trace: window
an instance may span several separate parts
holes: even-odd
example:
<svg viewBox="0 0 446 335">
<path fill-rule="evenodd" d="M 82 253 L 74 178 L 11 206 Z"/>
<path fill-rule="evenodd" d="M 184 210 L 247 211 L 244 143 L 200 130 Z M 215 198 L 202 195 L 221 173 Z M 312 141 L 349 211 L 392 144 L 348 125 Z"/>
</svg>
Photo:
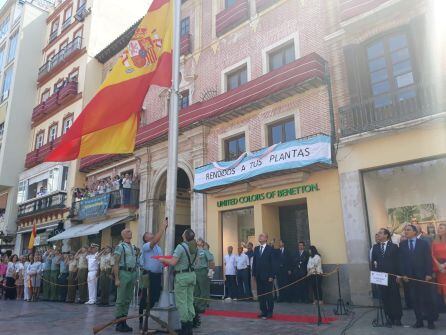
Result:
<svg viewBox="0 0 446 335">
<path fill-rule="evenodd" d="M 191 18 L 187 17 L 181 20 L 181 36 L 182 36 L 186 35 L 190 33 L 190 19 Z"/>
<path fill-rule="evenodd" d="M 285 65 L 290 63 L 295 60 L 295 51 L 294 42 L 291 42 L 270 52 L 268 56 L 269 62 L 269 71 L 279 68 Z"/>
<path fill-rule="evenodd" d="M 71 126 L 73 122 L 73 116 L 68 116 L 70 117 L 66 117 L 63 121 L 63 133 L 61 134 L 65 134 Z"/>
<path fill-rule="evenodd" d="M 237 69 L 230 72 L 226 75 L 226 91 L 229 91 L 238 87 L 247 82 L 247 66 L 245 65 L 242 67 Z"/>
<path fill-rule="evenodd" d="M 3 101 L 7 99 L 9 95 L 9 92 L 12 80 L 13 68 L 11 65 L 5 72 L 3 82 L 2 91 L 2 95 L 1 100 Z"/>
<path fill-rule="evenodd" d="M 47 89 L 42 93 L 41 98 L 41 103 L 46 101 L 50 95 L 50 89 Z"/>
<path fill-rule="evenodd" d="M 64 25 L 68 20 L 72 21 L 70 20 L 72 17 L 72 7 L 70 7 L 66 9 L 64 13 Z"/>
<path fill-rule="evenodd" d="M 83 33 L 83 29 L 81 29 L 83 28 L 79 29 L 74 33 L 73 38 L 74 39 L 78 38 L 76 37 L 82 38 Z"/>
<path fill-rule="evenodd" d="M 47 55 L 47 61 L 49 61 L 54 57 L 55 53 L 55 51 L 53 51 Z"/>
<path fill-rule="evenodd" d="M 75 70 L 69 74 L 68 79 L 69 82 L 75 81 L 76 82 L 78 81 L 79 71 L 77 68 L 76 70 Z"/>
<path fill-rule="evenodd" d="M 7 63 L 11 62 L 15 57 L 17 45 L 18 39 L 18 31 L 11 37 L 10 38 L 9 49 L 8 54 Z"/>
<path fill-rule="evenodd" d="M 180 95 L 181 95 L 179 103 L 181 109 L 185 108 L 189 106 L 189 90 L 186 90 L 180 93 Z"/>
<path fill-rule="evenodd" d="M 4 122 L 0 124 L 0 139 L 2 139 L 4 132 Z"/>
<path fill-rule="evenodd" d="M 54 141 L 57 137 L 57 124 L 50 126 L 48 136 L 48 142 L 50 142 Z"/>
<path fill-rule="evenodd" d="M 44 138 L 44 131 L 39 131 L 41 132 L 37 133 L 35 143 L 35 148 L 36 150 L 43 146 Z"/>
<path fill-rule="evenodd" d="M 68 44 L 68 39 L 66 40 L 60 44 L 59 49 L 59 51 L 65 48 Z"/>
<path fill-rule="evenodd" d="M 237 0 L 225 0 L 225 8 L 227 8 L 235 4 Z"/>
<path fill-rule="evenodd" d="M 376 108 L 384 107 L 395 102 L 415 97 L 414 78 L 407 36 L 403 33 L 397 33 L 373 42 L 366 47 L 366 53 L 373 99 Z"/>
<path fill-rule="evenodd" d="M 19 182 L 18 189 L 17 203 L 19 204 L 22 203 L 27 200 L 26 196 L 27 186 L 27 180 L 23 180 Z"/>
<path fill-rule="evenodd" d="M 245 136 L 243 133 L 242 135 L 225 140 L 225 160 L 228 161 L 234 160 L 236 159 L 242 154 L 246 151 L 245 144 Z"/>
<path fill-rule="evenodd" d="M 23 10 L 23 5 L 19 3 L 17 3 L 15 7 L 13 18 L 13 23 L 15 23 L 21 18 Z"/>
<path fill-rule="evenodd" d="M 62 179 L 61 190 L 66 191 L 67 191 L 67 187 L 68 171 L 68 167 L 64 166 L 63 169 L 62 175 Z"/>
<path fill-rule="evenodd" d="M 54 86 L 54 93 L 58 92 L 64 85 L 65 81 L 63 80 L 59 80 Z"/>
<path fill-rule="evenodd" d="M 294 118 L 290 118 L 292 119 L 283 120 L 279 122 L 272 124 L 268 126 L 268 137 L 269 145 L 277 144 L 282 143 L 296 139 Z"/>
<path fill-rule="evenodd" d="M 9 17 L 6 17 L 0 24 L 0 40 L 4 38 L 7 34 L 9 29 Z"/>
<path fill-rule="evenodd" d="M 87 0 L 78 0 L 78 10 L 80 9 L 86 4 Z"/>
<path fill-rule="evenodd" d="M 49 40 L 49 42 L 53 41 L 57 36 L 58 35 L 59 23 L 59 19 L 57 19 L 52 22 L 50 35 Z"/>
<path fill-rule="evenodd" d="M 0 73 L 3 68 L 4 56 L 5 49 L 3 48 L 1 49 L 0 50 Z"/>
</svg>

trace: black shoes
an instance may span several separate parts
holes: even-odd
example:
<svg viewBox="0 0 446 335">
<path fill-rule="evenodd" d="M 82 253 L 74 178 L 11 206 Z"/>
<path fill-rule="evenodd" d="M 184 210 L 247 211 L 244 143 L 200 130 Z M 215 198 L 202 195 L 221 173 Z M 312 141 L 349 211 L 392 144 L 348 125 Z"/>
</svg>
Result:
<svg viewBox="0 0 446 335">
<path fill-rule="evenodd" d="M 127 325 L 125 321 L 121 322 L 119 322 L 116 326 L 115 330 L 118 332 L 133 332 L 133 329 Z"/>
<path fill-rule="evenodd" d="M 192 326 L 193 328 L 197 328 L 201 326 L 201 320 L 199 314 L 197 313 L 194 318 L 192 322 Z"/>
<path fill-rule="evenodd" d="M 434 322 L 430 321 L 429 323 L 428 321 L 428 325 L 427 328 L 432 330 L 436 328 Z"/>
<path fill-rule="evenodd" d="M 392 322 L 394 326 L 402 326 L 401 320 L 395 320 Z"/>
<path fill-rule="evenodd" d="M 418 321 L 411 327 L 417 329 L 425 327 L 424 326 L 423 321 Z"/>
</svg>

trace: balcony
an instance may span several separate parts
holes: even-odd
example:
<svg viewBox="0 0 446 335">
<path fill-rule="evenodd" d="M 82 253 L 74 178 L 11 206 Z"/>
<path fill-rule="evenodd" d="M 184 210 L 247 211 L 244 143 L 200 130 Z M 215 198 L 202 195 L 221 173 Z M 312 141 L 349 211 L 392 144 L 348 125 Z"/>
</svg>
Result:
<svg viewBox="0 0 446 335">
<path fill-rule="evenodd" d="M 257 12 L 263 11 L 265 9 L 273 5 L 274 4 L 278 3 L 279 0 L 256 0 L 256 8 Z"/>
<path fill-rule="evenodd" d="M 69 103 L 74 102 L 79 95 L 78 92 L 78 81 L 70 81 L 62 87 L 59 91 L 54 93 L 44 102 L 42 102 L 33 109 L 32 117 L 32 121 L 33 125 L 41 122 L 50 117 L 60 110 L 61 108 L 65 108 Z"/>
<path fill-rule="evenodd" d="M 18 205 L 18 218 L 21 218 L 42 213 L 66 208 L 65 202 L 67 196 L 66 192 L 60 191 L 59 192 L 50 194 L 45 196 L 36 198 L 29 200 L 22 204 Z"/>
<path fill-rule="evenodd" d="M 49 142 L 37 149 L 31 152 L 26 155 L 25 166 L 28 170 L 29 169 L 39 164 L 43 163 L 46 158 L 49 154 L 60 142 L 61 137 L 57 138 L 53 141 Z"/>
<path fill-rule="evenodd" d="M 249 19 L 249 4 L 248 0 L 238 0 L 235 4 L 225 9 L 216 15 L 216 35 L 220 36 Z"/>
<path fill-rule="evenodd" d="M 382 128 L 436 114 L 442 112 L 442 108 L 436 108 L 437 104 L 434 94 L 435 91 L 433 85 L 424 86 L 422 85 L 417 85 L 411 87 L 404 92 L 399 91 L 388 94 L 386 99 L 388 102 L 385 106 L 377 107 L 373 98 L 363 100 L 361 103 L 353 104 L 339 109 L 340 124 L 341 136 L 344 137 L 376 130 Z M 402 94 L 409 91 L 413 93 L 413 97 L 401 99 Z"/>
<path fill-rule="evenodd" d="M 180 43 L 180 47 L 181 55 L 186 55 L 190 54 L 192 50 L 191 45 L 191 34 L 185 34 L 181 36 Z"/>
<path fill-rule="evenodd" d="M 50 74 L 59 69 L 72 59 L 79 53 L 82 47 L 82 37 L 77 37 L 69 43 L 61 50 L 49 60 L 41 67 L 39 68 L 38 77 L 38 81 L 41 82 L 48 78 Z"/>
<path fill-rule="evenodd" d="M 58 31 L 56 30 L 52 32 L 51 31 L 49 38 L 49 43 L 50 43 L 56 39 L 58 35 Z"/>
<path fill-rule="evenodd" d="M 139 189 L 135 188 L 116 190 L 110 192 L 89 197 L 74 201 L 71 210 L 70 216 L 79 220 L 82 220 L 98 216 L 106 215 L 108 211 L 122 209 L 135 209 L 139 207 Z"/>
<path fill-rule="evenodd" d="M 184 131 L 204 122 L 211 124 L 238 117 L 251 111 L 265 107 L 293 95 L 301 93 L 324 84 L 324 78 L 326 61 L 316 53 L 311 53 L 280 68 L 269 72 L 246 83 L 235 89 L 217 96 L 209 100 L 193 104 L 179 111 L 179 130 Z M 168 129 L 168 118 L 164 117 L 138 129 L 136 141 L 136 147 L 141 147 L 149 143 L 165 140 Z M 98 155 L 82 158 L 80 165 L 80 172 L 88 172 L 111 162 L 123 159 L 124 155 Z"/>
<path fill-rule="evenodd" d="M 341 20 L 344 21 L 352 18 L 359 15 L 367 12 L 390 0 L 339 0 L 340 9 L 341 15 Z"/>
<path fill-rule="evenodd" d="M 63 22 L 62 27 L 62 31 L 66 30 L 71 24 L 73 22 L 73 18 L 71 17 L 68 18 Z"/>
</svg>

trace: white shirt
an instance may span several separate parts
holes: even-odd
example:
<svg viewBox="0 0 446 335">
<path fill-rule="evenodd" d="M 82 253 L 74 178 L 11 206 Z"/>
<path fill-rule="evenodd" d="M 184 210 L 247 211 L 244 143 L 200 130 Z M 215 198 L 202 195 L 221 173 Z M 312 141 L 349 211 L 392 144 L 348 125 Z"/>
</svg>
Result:
<svg viewBox="0 0 446 335">
<path fill-rule="evenodd" d="M 240 270 L 245 269 L 248 267 L 249 263 L 249 257 L 244 253 L 239 254 L 241 255 L 236 256 L 236 266 L 237 270 Z"/>
<path fill-rule="evenodd" d="M 131 188 L 132 184 L 132 180 L 130 179 L 124 178 L 122 182 L 123 186 L 123 188 Z"/>
<path fill-rule="evenodd" d="M 6 276 L 7 277 L 13 277 L 13 276 L 17 269 L 17 264 L 18 262 L 14 264 L 13 262 L 9 262 L 7 267 Z"/>
<path fill-rule="evenodd" d="M 321 258 L 319 255 L 315 255 L 314 257 L 310 257 L 307 265 L 307 269 L 309 274 L 321 274 L 323 273 L 322 269 Z"/>
<path fill-rule="evenodd" d="M 86 257 L 88 264 L 88 271 L 98 271 L 99 266 L 98 261 L 96 257 L 97 257 L 98 253 L 94 254 L 88 254 Z"/>
<path fill-rule="evenodd" d="M 234 254 L 228 255 L 230 254 L 226 255 L 225 255 L 224 259 L 225 269 L 225 275 L 236 275 L 236 259 Z"/>
</svg>

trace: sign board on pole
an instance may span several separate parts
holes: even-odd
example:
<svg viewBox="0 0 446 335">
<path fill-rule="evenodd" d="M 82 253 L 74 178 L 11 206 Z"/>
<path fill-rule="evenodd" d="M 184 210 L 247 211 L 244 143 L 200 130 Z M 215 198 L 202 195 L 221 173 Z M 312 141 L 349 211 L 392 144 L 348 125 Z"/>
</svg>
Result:
<svg viewBox="0 0 446 335">
<path fill-rule="evenodd" d="M 384 286 L 388 286 L 388 273 L 381 272 L 371 271 L 370 276 L 370 280 L 371 284 L 374 284 Z"/>
</svg>

